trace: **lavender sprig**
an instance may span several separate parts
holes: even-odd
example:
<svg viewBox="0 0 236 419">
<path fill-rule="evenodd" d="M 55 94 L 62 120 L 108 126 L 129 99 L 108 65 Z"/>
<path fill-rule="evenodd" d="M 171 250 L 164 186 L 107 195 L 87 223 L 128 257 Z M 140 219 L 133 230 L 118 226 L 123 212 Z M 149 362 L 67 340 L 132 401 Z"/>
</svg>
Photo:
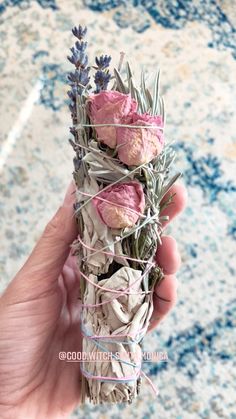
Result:
<svg viewBox="0 0 236 419">
<path fill-rule="evenodd" d="M 100 57 L 96 57 L 95 60 L 96 66 L 92 67 L 97 70 L 94 76 L 94 80 L 96 87 L 95 93 L 99 93 L 102 90 L 106 90 L 108 86 L 108 84 L 111 78 L 111 75 L 109 71 L 109 67 L 111 59 L 111 56 L 104 55 L 106 56 L 101 55 Z"/>
<path fill-rule="evenodd" d="M 69 107 L 72 114 L 72 118 L 74 123 L 76 123 L 76 95 L 82 96 L 83 92 L 90 81 L 89 72 L 91 68 L 87 66 L 88 64 L 88 57 L 86 53 L 87 42 L 82 41 L 87 32 L 87 27 L 83 28 L 80 24 L 78 27 L 74 27 L 72 30 L 73 35 L 79 40 L 75 42 L 75 45 L 71 49 L 72 55 L 67 57 L 70 62 L 75 65 L 75 71 L 68 74 L 69 85 L 71 86 L 71 90 L 67 92 L 68 95 L 71 100 Z"/>
<path fill-rule="evenodd" d="M 72 33 L 77 39 L 74 46 L 70 50 L 72 55 L 67 57 L 70 62 L 75 66 L 74 72 L 68 72 L 68 81 L 71 88 L 67 93 L 70 99 L 69 107 L 71 114 L 73 125 L 70 129 L 71 134 L 74 136 L 74 140 L 69 140 L 76 153 L 76 157 L 74 159 L 74 178 L 78 186 L 79 178 L 81 182 L 86 171 L 86 165 L 82 161 L 84 153 L 82 149 L 78 149 L 77 144 L 82 144 L 86 145 L 86 136 L 85 132 L 79 132 L 73 127 L 80 122 L 81 117 L 81 113 L 79 112 L 80 106 L 84 99 L 82 96 L 85 90 L 89 88 L 90 75 L 89 77 L 90 68 L 88 65 L 88 57 L 86 53 L 87 43 L 83 39 L 87 32 L 87 27 L 84 28 L 80 25 L 72 29 Z"/>
</svg>

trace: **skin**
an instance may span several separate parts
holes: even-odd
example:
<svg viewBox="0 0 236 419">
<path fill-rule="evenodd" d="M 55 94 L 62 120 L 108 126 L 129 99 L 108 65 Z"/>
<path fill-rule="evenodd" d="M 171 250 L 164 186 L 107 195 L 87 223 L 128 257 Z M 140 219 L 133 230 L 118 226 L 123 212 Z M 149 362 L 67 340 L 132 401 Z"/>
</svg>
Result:
<svg viewBox="0 0 236 419">
<path fill-rule="evenodd" d="M 80 402 L 81 386 L 80 363 L 69 363 L 59 360 L 58 355 L 60 351 L 81 351 L 80 314 L 78 297 L 79 293 L 79 277 L 74 258 L 70 254 L 70 245 L 77 236 L 77 228 L 73 217 L 74 185 L 72 182 L 67 192 L 63 204 L 46 227 L 42 235 L 25 264 L 7 287 L 0 300 L 0 417 L 4 419 L 16 417 L 20 419 L 59 418 L 67 417 Z M 165 276 L 160 285 L 155 289 L 154 298 L 154 310 L 149 330 L 151 330 L 161 322 L 176 302 L 177 288 L 176 272 L 180 265 L 180 257 L 174 237 L 162 235 L 162 244 L 156 256 L 157 263 L 163 268 Z M 186 202 L 186 189 L 181 185 L 174 185 L 167 195 L 175 193 L 173 203 L 161 213 L 169 216 L 169 221 L 164 224 L 164 228 L 177 215 L 184 209 Z"/>
</svg>

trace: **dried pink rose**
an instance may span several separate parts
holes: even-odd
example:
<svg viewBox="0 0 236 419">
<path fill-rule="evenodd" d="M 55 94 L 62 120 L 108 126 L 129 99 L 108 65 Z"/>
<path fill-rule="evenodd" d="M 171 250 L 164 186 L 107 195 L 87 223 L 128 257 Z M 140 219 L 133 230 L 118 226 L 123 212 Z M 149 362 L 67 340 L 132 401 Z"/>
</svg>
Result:
<svg viewBox="0 0 236 419">
<path fill-rule="evenodd" d="M 141 214 L 143 214 L 145 207 L 145 199 L 143 189 L 141 185 L 138 181 L 132 181 L 121 183 L 112 186 L 100 193 L 98 197 L 93 198 L 93 202 L 102 221 L 109 227 L 117 229 L 128 227 L 132 227 L 138 220 Z"/>
<path fill-rule="evenodd" d="M 164 138 L 162 130 L 157 128 L 139 128 L 117 127 L 117 134 L 118 156 L 121 161 L 129 166 L 138 166 L 144 163 L 148 163 L 149 162 L 161 153 L 164 145 Z M 147 113 L 141 114 L 135 112 L 122 119 L 122 123 L 132 125 L 150 125 L 163 127 L 163 121 L 161 116 L 152 116 Z"/>
<path fill-rule="evenodd" d="M 136 101 L 132 99 L 130 94 L 125 94 L 115 91 L 106 91 L 104 90 L 97 94 L 90 95 L 87 101 L 87 111 L 92 123 L 97 124 L 114 123 L 116 124 L 121 123 L 121 119 L 128 114 L 137 110 L 138 105 Z M 104 127 L 96 127 L 97 136 L 100 141 L 106 144 L 111 148 L 115 148 L 117 143 L 116 138 L 116 127 L 108 126 Z"/>
</svg>

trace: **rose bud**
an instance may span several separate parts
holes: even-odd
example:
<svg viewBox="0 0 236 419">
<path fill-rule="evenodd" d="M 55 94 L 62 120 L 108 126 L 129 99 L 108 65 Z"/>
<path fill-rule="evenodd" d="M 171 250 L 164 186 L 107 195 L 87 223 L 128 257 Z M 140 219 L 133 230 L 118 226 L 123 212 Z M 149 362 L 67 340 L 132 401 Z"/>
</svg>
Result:
<svg viewBox="0 0 236 419">
<path fill-rule="evenodd" d="M 163 121 L 161 116 L 152 116 L 147 113 L 142 114 L 134 113 L 122 119 L 122 124 L 135 125 L 152 125 L 156 128 L 137 128 L 119 127 L 117 129 L 117 135 L 118 157 L 124 163 L 129 166 L 138 166 L 144 163 L 148 163 L 149 162 L 160 154 L 164 145 L 164 140 L 163 131 L 155 127 L 159 126 L 163 128 Z"/>
<path fill-rule="evenodd" d="M 97 197 L 93 198 L 93 202 L 102 221 L 108 226 L 112 228 L 117 229 L 128 227 L 132 227 L 138 220 L 143 213 L 145 208 L 145 199 L 143 189 L 140 183 L 136 181 L 131 181 L 122 183 L 116 184 L 101 192 Z"/>
<path fill-rule="evenodd" d="M 90 95 L 86 103 L 87 111 L 92 123 L 97 124 L 105 124 L 112 123 L 116 124 L 121 123 L 121 119 L 125 116 L 132 112 L 136 111 L 138 105 L 136 101 L 132 99 L 130 94 L 125 94 L 115 91 L 106 91 L 104 90 L 97 94 Z M 111 148 L 115 148 L 117 143 L 116 138 L 116 127 L 108 126 L 103 127 L 95 127 L 97 135 L 99 141 L 103 142 Z"/>
</svg>

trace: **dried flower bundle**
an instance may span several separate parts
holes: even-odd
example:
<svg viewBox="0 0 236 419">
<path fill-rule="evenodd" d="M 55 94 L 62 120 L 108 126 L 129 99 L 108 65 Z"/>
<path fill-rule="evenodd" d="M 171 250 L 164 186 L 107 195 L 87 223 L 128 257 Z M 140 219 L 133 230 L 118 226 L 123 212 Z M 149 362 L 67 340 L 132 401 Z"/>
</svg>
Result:
<svg viewBox="0 0 236 419">
<path fill-rule="evenodd" d="M 84 40 L 87 29 L 80 26 L 71 30 L 77 39 L 68 59 L 75 67 L 74 72 L 70 72 L 68 78 L 71 89 L 68 93 L 73 124 L 70 130 L 74 137 L 70 142 L 75 152 L 73 176 L 77 187 L 75 211 L 79 230 L 78 238 L 73 244 L 81 275 L 81 285 L 82 305 L 81 328 L 83 336 L 83 352 L 95 355 L 101 352 L 109 354 L 106 361 L 84 362 L 81 367 L 83 378 L 83 400 L 87 395 L 94 404 L 109 402 L 131 402 L 138 394 L 142 374 L 140 345 L 146 333 L 153 310 L 152 294 L 155 285 L 163 279 L 163 272 L 154 262 L 157 246 L 161 244 L 162 224 L 161 210 L 171 202 L 171 198 L 163 204 L 163 198 L 180 174 L 169 179 L 169 169 L 175 157 L 174 151 L 170 145 L 166 145 L 164 139 L 164 103 L 159 94 L 159 71 L 156 76 L 152 93 L 146 86 L 145 75 L 142 70 L 140 86 L 136 87 L 130 64 L 126 63 L 126 81 L 121 76 L 122 59 L 119 66 L 111 74 L 110 69 L 111 57 L 106 55 L 95 58 L 95 66 L 88 67 L 87 44 Z M 94 73 L 94 88 L 90 82 L 92 69 Z M 107 87 L 113 82 L 112 88 Z"/>
</svg>

